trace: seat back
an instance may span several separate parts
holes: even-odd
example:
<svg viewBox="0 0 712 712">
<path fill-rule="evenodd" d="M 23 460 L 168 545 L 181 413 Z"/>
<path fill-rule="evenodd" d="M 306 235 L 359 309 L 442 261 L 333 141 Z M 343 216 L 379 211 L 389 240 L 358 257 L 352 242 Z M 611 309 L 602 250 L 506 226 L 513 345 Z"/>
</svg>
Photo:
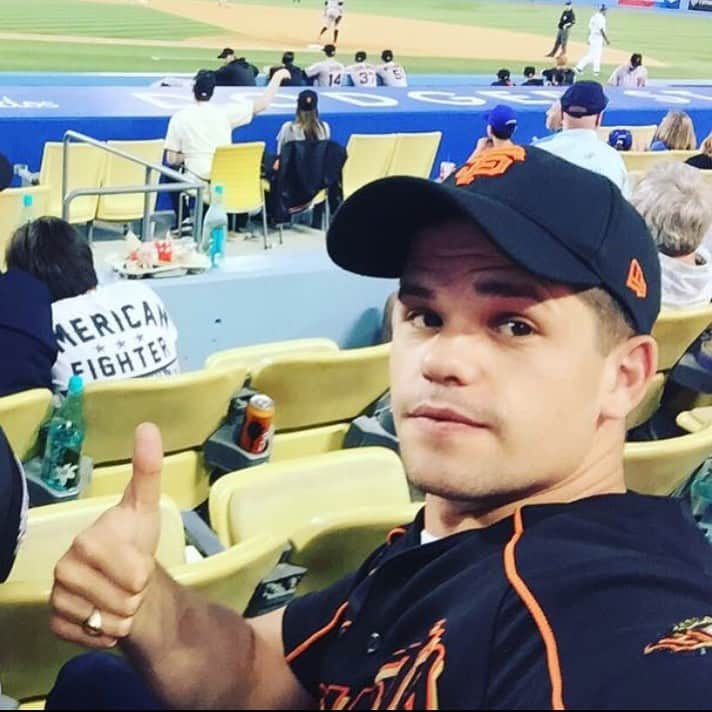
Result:
<svg viewBox="0 0 712 712">
<path fill-rule="evenodd" d="M 660 163 L 678 161 L 684 162 L 688 158 L 696 154 L 696 151 L 629 151 L 619 153 L 623 159 L 627 169 L 630 171 L 646 171 L 653 166 Z"/>
<path fill-rule="evenodd" d="M 22 224 L 24 214 L 23 209 L 24 196 L 29 194 L 32 198 L 32 217 L 40 217 L 48 214 L 50 190 L 45 186 L 29 186 L 20 188 L 6 188 L 0 192 L 0 269 L 5 269 L 5 253 L 7 245 L 16 229 Z"/>
<path fill-rule="evenodd" d="M 226 213 L 246 213 L 263 207 L 264 201 L 264 195 L 261 178 L 262 160 L 265 148 L 265 143 L 261 141 L 227 145 L 218 147 L 213 157 L 211 173 L 211 185 L 222 185 L 224 189 L 223 207 Z"/>
<path fill-rule="evenodd" d="M 162 432 L 164 451 L 168 453 L 200 448 L 209 435 L 219 426 L 227 413 L 230 399 L 245 381 L 246 368 L 203 370 L 172 376 L 114 381 L 93 382 L 87 385 L 84 395 L 86 430 L 83 452 L 97 464 L 127 460 L 131 457 L 135 427 L 147 421 L 156 423 Z"/>
<path fill-rule="evenodd" d="M 275 401 L 275 430 L 281 431 L 339 422 L 354 419 L 389 388 L 388 366 L 390 343 L 377 346 L 332 352 L 284 355 L 263 361 L 252 374 L 251 387 L 270 396 Z"/>
<path fill-rule="evenodd" d="M 712 453 L 712 422 L 697 432 L 661 440 L 626 443 L 624 450 L 624 470 L 626 486 L 630 489 L 643 494 L 660 495 L 669 495 L 680 485 L 686 481 L 690 476 Z"/>
<path fill-rule="evenodd" d="M 86 144 L 71 143 L 68 147 L 68 181 L 64 189 L 66 194 L 77 188 L 96 188 L 100 186 L 107 152 Z M 61 217 L 63 196 L 62 190 L 63 142 L 45 142 L 40 170 L 39 184 L 50 189 L 48 214 L 57 217 Z M 71 202 L 69 212 L 69 222 L 74 224 L 92 222 L 95 218 L 98 202 L 98 196 L 80 196 Z"/>
<path fill-rule="evenodd" d="M 360 134 L 351 134 L 347 146 L 347 159 L 344 165 L 342 174 L 343 180 L 343 196 L 346 198 L 364 185 L 387 175 L 388 170 L 396 143 L 397 134 L 378 134 L 374 135 Z"/>
<path fill-rule="evenodd" d="M 418 177 L 426 179 L 430 177 L 437 152 L 442 136 L 442 131 L 420 133 L 398 133 L 390 162 L 386 174 L 388 176 L 402 175 Z"/>
<path fill-rule="evenodd" d="M 0 423 L 11 446 L 15 455 L 21 459 L 25 459 L 35 443 L 40 426 L 50 413 L 52 396 L 51 392 L 46 389 L 34 389 L 0 398 Z"/>
<path fill-rule="evenodd" d="M 244 346 L 219 351 L 212 354 L 205 360 L 205 368 L 246 367 L 250 373 L 263 360 L 287 354 L 321 352 L 332 352 L 339 351 L 339 346 L 335 341 L 325 338 L 308 338 L 306 339 L 297 339 Z"/>
<path fill-rule="evenodd" d="M 33 508 L 29 510 L 26 535 L 21 544 L 8 581 L 15 582 L 44 582 L 52 580 L 54 566 L 69 548 L 75 537 L 90 526 L 109 508 L 119 501 L 118 496 L 85 499 Z M 158 560 L 165 568 L 185 563 L 185 540 L 181 515 L 175 503 L 166 497 L 161 498 L 161 530 L 157 555 Z"/>
<path fill-rule="evenodd" d="M 138 193 L 122 195 L 107 195 L 99 197 L 96 219 L 108 221 L 129 221 L 141 219 L 144 214 L 144 195 Z M 102 187 L 114 187 L 134 185 L 146 185 L 146 170 L 144 166 L 107 152 L 101 183 Z M 160 165 L 162 161 L 165 139 L 155 139 L 153 140 L 121 141 L 107 141 L 108 145 L 121 150 L 147 162 Z M 155 209 L 157 194 L 150 194 L 150 211 Z M 151 184 L 157 184 L 160 177 L 154 170 L 151 175 Z"/>
<path fill-rule="evenodd" d="M 652 333 L 658 344 L 658 370 L 664 371 L 672 368 L 691 345 L 712 322 L 712 304 L 697 308 L 673 310 L 663 309 L 660 313 L 654 325 Z"/>
<path fill-rule="evenodd" d="M 376 447 L 343 450 L 276 463 L 270 463 L 227 475 L 219 479 L 211 488 L 209 503 L 211 522 L 222 543 L 226 546 L 268 533 L 289 538 L 293 533 L 310 524 L 321 516 L 372 506 L 375 500 L 382 506 L 406 505 L 410 501 L 408 487 L 401 461 L 391 450 Z"/>
<path fill-rule="evenodd" d="M 602 126 L 597 129 L 598 138 L 607 143 L 611 131 L 618 129 L 631 131 L 632 141 L 631 151 L 638 152 L 643 152 L 648 150 L 658 127 L 657 125 L 618 125 L 614 126 Z"/>
</svg>

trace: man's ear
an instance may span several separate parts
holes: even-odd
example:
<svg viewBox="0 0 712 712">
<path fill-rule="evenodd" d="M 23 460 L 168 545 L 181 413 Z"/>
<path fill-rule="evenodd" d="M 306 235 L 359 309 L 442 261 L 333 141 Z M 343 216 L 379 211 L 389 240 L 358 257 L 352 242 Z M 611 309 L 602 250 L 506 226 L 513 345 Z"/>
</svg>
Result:
<svg viewBox="0 0 712 712">
<path fill-rule="evenodd" d="M 644 398 L 650 382 L 656 373 L 657 363 L 657 344 L 651 335 L 641 335 L 630 338 L 613 349 L 608 357 L 608 369 L 601 411 L 601 416 L 613 419 L 624 420 L 638 405 Z"/>
</svg>

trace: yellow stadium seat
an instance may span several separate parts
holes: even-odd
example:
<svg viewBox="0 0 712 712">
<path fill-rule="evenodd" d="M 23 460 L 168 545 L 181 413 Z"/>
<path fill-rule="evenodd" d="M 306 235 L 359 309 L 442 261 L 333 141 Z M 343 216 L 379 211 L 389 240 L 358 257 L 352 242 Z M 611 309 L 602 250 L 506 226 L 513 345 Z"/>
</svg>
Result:
<svg viewBox="0 0 712 712">
<path fill-rule="evenodd" d="M 35 443 L 40 426 L 50 413 L 52 394 L 48 389 L 33 389 L 0 398 L 0 423 L 14 452 L 21 460 L 25 460 L 30 454 Z"/>
<path fill-rule="evenodd" d="M 646 171 L 653 166 L 660 163 L 678 161 L 684 162 L 688 158 L 696 154 L 696 151 L 627 151 L 620 154 L 623 159 L 627 169 L 630 171 Z"/>
<path fill-rule="evenodd" d="M 77 188 L 96 188 L 100 185 L 107 153 L 91 145 L 71 143 L 68 148 L 68 182 L 64 189 L 66 194 Z M 50 188 L 48 214 L 57 217 L 61 217 L 63 199 L 62 186 L 63 142 L 45 142 L 40 170 L 39 184 Z M 69 222 L 73 224 L 82 223 L 92 223 L 95 219 L 99 196 L 80 196 L 71 202 L 69 212 Z"/>
<path fill-rule="evenodd" d="M 309 455 L 324 451 L 326 443 L 335 444 L 335 430 L 331 426 L 350 422 L 381 396 L 389 387 L 388 363 L 390 344 L 331 352 L 276 356 L 254 369 L 251 380 L 251 387 L 272 397 L 275 403 L 275 435 L 272 459 L 279 460 L 287 451 L 292 455 Z M 281 440 L 289 436 L 289 441 L 284 447 Z M 299 437 L 290 437 L 296 431 L 300 432 Z"/>
<path fill-rule="evenodd" d="M 357 190 L 366 184 L 386 176 L 394 151 L 397 134 L 392 134 L 351 134 L 347 146 L 347 159 L 342 170 L 343 188 L 343 195 L 346 199 Z"/>
<path fill-rule="evenodd" d="M 247 368 L 249 373 L 264 360 L 285 354 L 320 352 L 328 351 L 330 352 L 339 351 L 339 346 L 335 341 L 325 338 L 306 338 L 258 344 L 233 348 L 219 351 L 212 354 L 205 360 L 205 368 L 240 367 Z"/>
<path fill-rule="evenodd" d="M 621 129 L 630 131 L 632 135 L 632 142 L 631 151 L 638 152 L 648 151 L 653 138 L 658 127 L 657 125 L 617 125 L 615 126 L 602 126 L 597 129 L 598 138 L 607 143 L 610 132 L 617 129 Z"/>
<path fill-rule="evenodd" d="M 91 485 L 84 496 L 118 493 L 128 477 L 129 467 L 101 467 L 126 462 L 131 458 L 134 432 L 137 425 L 147 421 L 156 423 L 161 430 L 165 453 L 184 453 L 182 458 L 167 459 L 164 492 L 175 499 L 182 508 L 193 508 L 203 501 L 207 486 L 207 475 L 199 455 L 183 452 L 199 450 L 207 438 L 221 423 L 227 413 L 231 396 L 239 390 L 245 381 L 246 368 L 204 370 L 164 377 L 89 383 L 85 389 L 84 398 L 86 429 L 83 454 L 92 458 L 95 466 Z M 106 491 L 113 486 L 119 486 L 118 490 Z"/>
<path fill-rule="evenodd" d="M 263 221 L 263 242 L 265 249 L 269 248 L 264 192 L 261 176 L 262 160 L 266 144 L 261 141 L 220 146 L 216 149 L 213 159 L 211 173 L 211 185 L 220 185 L 224 187 L 223 206 L 226 213 L 253 213 L 258 210 L 262 211 Z"/>
<path fill-rule="evenodd" d="M 3 632 L 0 642 L 0 666 L 4 693 L 21 700 L 32 700 L 45 696 L 51 688 L 62 665 L 71 658 L 83 652 L 82 648 L 60 641 L 50 632 L 48 603 L 52 582 L 50 576 L 31 580 L 12 579 L 0 586 L 0 622 Z M 259 581 L 270 572 L 279 559 L 286 540 L 266 534 L 262 537 L 233 546 L 222 552 L 193 563 L 185 563 L 184 557 L 178 560 L 177 551 L 159 551 L 159 559 L 166 563 L 170 575 L 181 584 L 195 590 L 215 602 L 243 611 Z M 165 499 L 162 503 L 162 548 L 167 527 L 171 529 L 170 537 L 172 544 L 185 546 L 178 510 Z M 61 523 L 61 512 L 80 507 L 85 502 L 75 502 L 41 508 L 31 514 L 30 528 L 43 514 L 42 510 L 52 510 L 51 518 Z M 70 516 L 72 526 L 85 527 L 84 516 Z M 70 533 L 62 530 L 58 535 L 64 543 L 79 532 L 74 530 Z M 53 542 L 52 551 L 58 550 Z M 89 500 L 85 506 L 92 506 Z"/>
<path fill-rule="evenodd" d="M 45 186 L 29 186 L 20 188 L 10 188 L 0 191 L 0 268 L 4 270 L 5 266 L 5 254 L 7 245 L 16 229 L 21 226 L 23 217 L 23 201 L 25 195 L 30 195 L 32 199 L 32 217 L 41 217 L 48 214 L 50 190 Z"/>
<path fill-rule="evenodd" d="M 401 506 L 410 503 L 409 491 L 402 464 L 398 456 L 388 449 L 377 447 L 365 447 L 338 451 L 276 463 L 272 462 L 225 475 L 212 484 L 209 501 L 210 521 L 221 542 L 227 546 L 269 533 L 288 538 L 295 532 L 310 525 L 321 516 L 347 512 L 357 509 L 372 507 L 376 500 L 380 506 Z"/>
<path fill-rule="evenodd" d="M 418 177 L 428 179 L 430 176 L 442 135 L 441 131 L 434 132 L 414 133 L 398 133 L 389 165 L 386 174 L 388 176 L 402 175 Z"/>
<path fill-rule="evenodd" d="M 129 222 L 144 218 L 144 194 L 105 195 L 99 198 L 96 216 L 98 220 L 110 222 Z M 101 182 L 102 187 L 114 187 L 146 184 L 146 170 L 144 166 L 107 152 Z M 107 144 L 153 164 L 161 165 L 164 149 L 164 139 L 121 141 L 109 140 Z M 155 209 L 157 193 L 149 196 L 150 212 Z M 157 184 L 160 177 L 156 171 L 151 172 L 151 184 Z"/>
<path fill-rule="evenodd" d="M 677 424 L 684 429 L 697 419 L 697 431 L 690 434 L 655 441 L 626 443 L 624 451 L 624 466 L 626 486 L 630 489 L 644 494 L 661 495 L 669 495 L 679 486 L 687 480 L 706 458 L 712 455 L 712 414 L 697 413 L 693 414 L 682 413 L 677 416 Z"/>
<path fill-rule="evenodd" d="M 422 502 L 380 507 L 367 507 L 350 511 L 320 515 L 308 525 L 292 534 L 290 538 L 294 547 L 290 562 L 307 568 L 307 574 L 296 589 L 299 595 L 324 589 L 349 573 L 357 570 L 373 551 L 385 543 L 390 532 L 411 522 L 423 504 Z"/>
</svg>

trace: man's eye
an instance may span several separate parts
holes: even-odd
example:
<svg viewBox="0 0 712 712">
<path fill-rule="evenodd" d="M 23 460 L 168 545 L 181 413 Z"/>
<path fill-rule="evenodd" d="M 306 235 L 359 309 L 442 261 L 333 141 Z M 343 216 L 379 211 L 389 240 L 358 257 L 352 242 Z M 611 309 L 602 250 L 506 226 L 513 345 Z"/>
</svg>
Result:
<svg viewBox="0 0 712 712">
<path fill-rule="evenodd" d="M 412 311 L 407 314 L 406 319 L 409 322 L 416 328 L 435 328 L 442 325 L 441 319 L 435 314 L 431 312 L 416 311 Z"/>
<path fill-rule="evenodd" d="M 498 324 L 497 329 L 505 336 L 519 337 L 528 336 L 534 333 L 534 329 L 527 322 L 517 319 L 510 318 Z"/>
</svg>

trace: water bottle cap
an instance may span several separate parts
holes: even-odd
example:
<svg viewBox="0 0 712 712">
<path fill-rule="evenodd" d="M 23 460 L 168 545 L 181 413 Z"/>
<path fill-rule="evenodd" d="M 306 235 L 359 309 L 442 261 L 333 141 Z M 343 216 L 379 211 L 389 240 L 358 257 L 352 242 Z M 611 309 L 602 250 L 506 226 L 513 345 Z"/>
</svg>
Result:
<svg viewBox="0 0 712 712">
<path fill-rule="evenodd" d="M 68 387 L 68 394 L 74 395 L 83 393 L 83 381 L 80 375 L 72 375 L 69 380 Z"/>
<path fill-rule="evenodd" d="M 215 194 L 220 195 L 222 195 L 224 191 L 224 187 L 220 184 L 217 184 L 213 186 L 213 187 Z"/>
<path fill-rule="evenodd" d="M 24 207 L 28 207 L 32 206 L 33 202 L 33 196 L 30 194 L 24 194 L 23 197 L 23 205 Z"/>
</svg>

